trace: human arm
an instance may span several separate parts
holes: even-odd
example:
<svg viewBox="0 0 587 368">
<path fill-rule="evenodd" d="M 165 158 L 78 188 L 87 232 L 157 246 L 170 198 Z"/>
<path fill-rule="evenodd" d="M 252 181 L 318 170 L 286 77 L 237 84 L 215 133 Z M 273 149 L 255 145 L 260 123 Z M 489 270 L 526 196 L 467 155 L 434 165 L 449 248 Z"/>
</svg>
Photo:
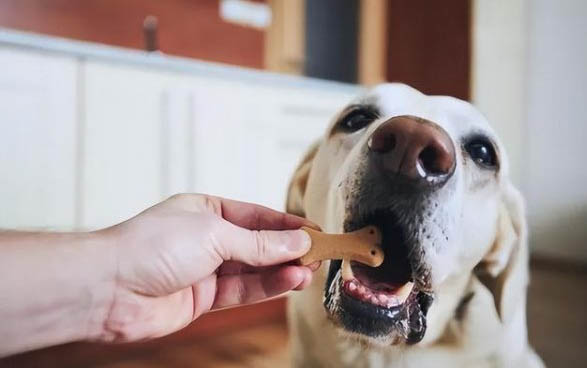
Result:
<svg viewBox="0 0 587 368">
<path fill-rule="evenodd" d="M 0 319 L 7 322 L 0 325 L 0 335 L 10 337 L 0 350 L 0 355 L 76 340 L 133 341 L 164 335 L 182 328 L 207 311 L 228 306 L 255 302 L 293 289 L 305 287 L 311 281 L 311 269 L 290 263 L 306 252 L 310 246 L 307 234 L 301 230 L 276 231 L 314 225 L 305 220 L 255 205 L 202 195 L 186 194 L 175 196 L 116 226 L 90 233 L 30 233 L 0 232 L 0 268 L 5 276 L 0 283 Z"/>
</svg>

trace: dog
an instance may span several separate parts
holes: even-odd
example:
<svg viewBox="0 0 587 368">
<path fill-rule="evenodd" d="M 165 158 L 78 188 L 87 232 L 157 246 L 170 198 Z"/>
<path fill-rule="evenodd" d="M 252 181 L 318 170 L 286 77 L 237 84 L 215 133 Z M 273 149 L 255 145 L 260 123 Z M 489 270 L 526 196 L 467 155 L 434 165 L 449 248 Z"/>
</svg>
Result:
<svg viewBox="0 0 587 368">
<path fill-rule="evenodd" d="M 526 290 L 529 278 L 527 236 L 523 198 L 509 180 L 507 155 L 500 141 L 480 112 L 467 102 L 447 96 L 428 96 L 404 84 L 391 83 L 378 86 L 352 102 L 337 115 L 320 141 L 314 144 L 298 166 L 289 187 L 286 207 L 288 212 L 308 218 L 330 233 L 349 232 L 372 224 L 382 231 L 385 259 L 381 266 L 372 268 L 353 261 L 335 260 L 324 263 L 309 288 L 290 297 L 288 308 L 293 366 L 299 367 L 543 367 L 542 363 L 528 343 L 526 321 Z"/>
</svg>

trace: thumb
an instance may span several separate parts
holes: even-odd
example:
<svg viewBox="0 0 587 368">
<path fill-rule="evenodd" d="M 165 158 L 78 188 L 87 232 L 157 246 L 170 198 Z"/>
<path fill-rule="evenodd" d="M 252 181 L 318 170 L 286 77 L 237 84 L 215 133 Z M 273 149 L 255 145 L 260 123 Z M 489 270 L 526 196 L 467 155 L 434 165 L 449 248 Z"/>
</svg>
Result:
<svg viewBox="0 0 587 368">
<path fill-rule="evenodd" d="M 215 245 L 219 253 L 225 261 L 239 261 L 254 266 L 265 266 L 274 265 L 291 261 L 300 257 L 309 251 L 311 244 L 311 240 L 308 234 L 302 230 L 250 230 L 239 227 L 227 221 L 223 221 L 223 226 L 220 227 L 217 235 Z"/>
</svg>

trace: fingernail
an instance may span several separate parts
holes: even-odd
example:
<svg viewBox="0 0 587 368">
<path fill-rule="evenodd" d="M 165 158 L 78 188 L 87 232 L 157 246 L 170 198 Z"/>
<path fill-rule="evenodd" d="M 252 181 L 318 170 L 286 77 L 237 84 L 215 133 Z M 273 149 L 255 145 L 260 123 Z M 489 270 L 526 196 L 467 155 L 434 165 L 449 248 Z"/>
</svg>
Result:
<svg viewBox="0 0 587 368">
<path fill-rule="evenodd" d="M 306 220 L 306 226 L 307 226 L 316 230 L 321 231 L 322 231 L 321 227 L 317 224 L 308 220 Z"/>
<path fill-rule="evenodd" d="M 311 239 L 308 233 L 302 230 L 288 230 L 289 240 L 287 245 L 288 251 L 295 252 L 300 252 L 309 250 L 311 245 Z"/>
<path fill-rule="evenodd" d="M 307 267 L 313 272 L 319 269 L 321 265 L 321 262 L 319 261 L 315 261 L 317 262 L 313 262 L 313 263 L 306 266 Z"/>
</svg>

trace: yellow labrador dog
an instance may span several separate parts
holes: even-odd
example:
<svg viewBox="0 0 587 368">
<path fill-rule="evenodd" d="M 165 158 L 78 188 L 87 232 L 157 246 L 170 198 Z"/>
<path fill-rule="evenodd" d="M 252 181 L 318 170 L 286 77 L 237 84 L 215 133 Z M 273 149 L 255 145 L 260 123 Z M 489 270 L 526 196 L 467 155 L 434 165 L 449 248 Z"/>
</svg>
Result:
<svg viewBox="0 0 587 368">
<path fill-rule="evenodd" d="M 367 225 L 375 225 L 382 231 L 385 261 L 379 268 L 371 268 L 356 262 L 334 261 L 325 263 L 310 288 L 291 297 L 289 309 L 294 367 L 539 367 L 544 366 L 528 344 L 526 322 L 526 289 L 528 281 L 528 254 L 523 200 L 508 178 L 508 161 L 502 145 L 484 117 L 469 103 L 446 96 L 427 96 L 403 84 L 385 84 L 374 89 L 345 108 L 335 119 L 320 142 L 312 147 L 297 170 L 290 186 L 287 203 L 287 211 L 306 217 L 320 225 L 325 232 L 338 233 L 352 231 Z"/>
</svg>

